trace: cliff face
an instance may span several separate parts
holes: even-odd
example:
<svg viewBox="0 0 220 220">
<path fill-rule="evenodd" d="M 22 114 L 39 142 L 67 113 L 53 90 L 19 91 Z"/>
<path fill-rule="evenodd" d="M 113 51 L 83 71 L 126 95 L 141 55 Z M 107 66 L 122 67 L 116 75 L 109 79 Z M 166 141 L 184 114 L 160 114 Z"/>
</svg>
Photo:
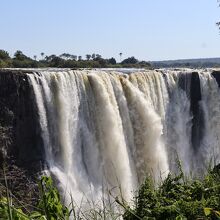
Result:
<svg viewBox="0 0 220 220">
<path fill-rule="evenodd" d="M 34 101 L 34 95 L 32 90 L 28 81 L 27 72 L 23 71 L 5 70 L 0 70 L 0 124 L 1 128 L 5 135 L 1 135 L 0 140 L 1 157 L 4 157 L 4 152 L 8 152 L 6 157 L 9 164 L 12 160 L 18 165 L 27 169 L 39 170 L 41 162 L 44 160 L 44 156 L 43 143 L 40 134 L 39 123 L 37 119 L 37 113 Z"/>
<path fill-rule="evenodd" d="M 219 87 L 220 87 L 220 70 L 218 71 L 213 71 L 212 75 L 213 75 L 217 82 Z"/>
<path fill-rule="evenodd" d="M 0 193 L 5 191 L 1 187 L 4 183 L 3 172 L 1 166 L 4 157 L 6 159 L 6 174 L 9 178 L 8 183 L 10 191 L 18 198 L 18 201 L 23 200 L 27 204 L 36 204 L 39 196 L 38 188 L 36 184 L 36 177 L 38 177 L 38 171 L 42 170 L 42 165 L 45 165 L 45 155 L 39 120 L 37 107 L 35 101 L 35 97 L 33 89 L 29 80 L 28 74 L 32 74 L 32 71 L 18 70 L 0 70 L 0 175 Z M 199 152 L 200 142 L 204 135 L 204 113 L 201 107 L 202 96 L 201 92 L 202 84 L 200 85 L 199 73 L 193 71 L 190 73 L 180 73 L 177 87 L 186 92 L 187 98 L 187 112 L 189 112 L 188 105 L 190 109 L 189 117 L 193 116 L 187 128 L 190 127 L 191 134 L 189 138 L 192 143 L 193 148 L 195 154 Z M 82 151 L 86 151 L 86 140 L 83 142 L 86 137 L 87 133 L 82 135 L 82 143 L 79 141 Z M 220 72 L 216 71 L 212 73 L 220 87 Z M 173 105 L 177 104 L 177 106 L 184 107 L 184 103 L 182 104 L 177 101 L 181 100 L 178 95 L 174 100 Z M 59 142 L 58 136 L 55 129 L 51 129 L 51 134 L 55 136 L 54 142 Z M 56 160 L 62 150 L 56 149 Z M 88 112 L 87 104 L 79 103 L 86 107 L 83 111 Z M 82 113 L 83 119 L 89 118 L 87 114 Z M 84 156 L 83 162 L 87 160 L 86 153 L 83 152 Z M 59 105 L 54 104 L 49 106 L 57 108 Z M 181 117 L 182 111 L 175 116 Z M 185 142 L 181 143 L 181 147 L 185 147 Z M 48 121 L 53 119 L 56 117 L 49 117 Z M 174 137 L 178 137 L 183 134 L 179 132 L 180 133 Z M 68 129 L 67 126 L 63 126 L 62 129 Z M 86 170 L 90 166 L 84 165 Z M 30 201 L 33 197 L 37 201 Z M 171 117 L 176 114 L 172 111 Z M 185 140 L 188 136 L 183 136 Z M 108 117 L 107 112 L 104 116 Z M 172 142 L 175 144 L 176 139 Z M 42 96 L 46 95 L 42 92 Z M 79 100 L 83 102 L 83 98 Z M 138 140 L 141 137 L 137 136 Z M 42 91 L 40 89 L 36 91 Z M 190 101 L 190 107 L 188 104 Z M 89 106 L 91 109 L 93 106 Z M 37 85 L 37 80 L 35 85 Z M 47 104 L 44 99 L 45 104 Z"/>
<path fill-rule="evenodd" d="M 30 85 L 27 74 L 32 74 L 32 71 L 18 70 L 0 70 L 0 164 L 3 160 L 4 152 L 7 152 L 8 163 L 10 163 L 12 160 L 19 166 L 32 171 L 39 171 L 44 163 L 44 150 L 43 141 L 40 134 L 41 134 L 38 116 L 33 90 Z M 179 82 L 179 87 L 187 92 L 191 102 L 191 112 L 193 117 L 192 130 L 192 140 L 193 146 L 199 146 L 199 143 L 195 143 L 203 136 L 203 113 L 200 108 L 201 92 L 199 76 L 197 72 L 192 72 L 192 74 L 182 75 Z M 213 71 L 213 75 L 220 87 L 220 71 Z"/>
<path fill-rule="evenodd" d="M 195 149 L 193 150 L 197 151 L 197 147 L 200 146 L 200 142 L 202 139 L 204 131 L 203 130 L 204 126 L 204 122 L 203 113 L 200 105 L 201 99 L 201 89 L 200 84 L 199 75 L 197 72 L 193 72 L 191 75 L 190 97 L 191 110 L 193 118 L 192 119 L 192 129 L 191 133 L 192 137 L 192 147 L 193 145 Z"/>
</svg>

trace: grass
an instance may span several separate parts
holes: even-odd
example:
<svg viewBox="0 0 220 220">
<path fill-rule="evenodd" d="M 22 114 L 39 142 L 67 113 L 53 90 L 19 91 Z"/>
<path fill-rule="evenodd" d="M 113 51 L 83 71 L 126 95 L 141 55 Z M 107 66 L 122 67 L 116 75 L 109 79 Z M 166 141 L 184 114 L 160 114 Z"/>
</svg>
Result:
<svg viewBox="0 0 220 220">
<path fill-rule="evenodd" d="M 135 199 L 134 208 L 128 207 L 123 216 L 125 220 L 148 219 L 162 220 L 166 219 L 175 220 L 196 220 L 209 219 L 213 220 L 220 219 L 220 164 L 213 169 L 209 171 L 207 175 L 201 180 L 194 180 L 186 178 L 180 168 L 180 173 L 176 175 L 169 174 L 166 179 L 162 182 L 160 186 L 156 187 L 153 183 L 151 178 L 147 177 L 144 183 L 140 187 L 137 197 Z"/>
<path fill-rule="evenodd" d="M 76 220 L 85 219 L 89 220 L 92 219 L 118 219 L 122 217 L 122 212 L 119 212 L 118 209 L 115 209 L 117 202 L 109 199 L 107 203 L 105 199 L 103 194 L 103 199 L 101 202 L 87 201 L 87 209 L 82 208 L 83 204 L 76 204 L 74 200 L 74 195 L 71 195 L 71 201 L 68 206 L 64 205 L 64 204 L 60 195 L 52 180 L 52 178 L 47 176 L 42 176 L 40 181 L 38 185 L 40 193 L 40 198 L 36 207 L 32 207 L 32 211 L 28 211 L 23 205 L 19 206 L 18 202 L 14 203 L 12 195 L 8 187 L 6 175 L 5 176 L 5 185 L 4 187 L 5 193 L 0 193 L 0 220 L 7 219 L 14 220 L 14 219 L 18 220 L 39 219 L 39 220 L 44 219 L 52 220 L 59 219 L 65 220 L 72 219 Z M 3 197 L 2 195 L 6 195 Z"/>
<path fill-rule="evenodd" d="M 172 220 L 216 220 L 220 219 L 220 164 L 213 169 L 208 171 L 207 175 L 202 179 L 198 180 L 188 179 L 180 168 L 178 175 L 169 174 L 165 180 L 158 186 L 154 185 L 152 178 L 148 176 L 143 184 L 141 185 L 133 202 L 133 206 L 129 206 L 123 199 L 122 197 L 117 197 L 112 201 L 110 198 L 108 203 L 103 199 L 101 207 L 93 201 L 88 201 L 89 207 L 87 210 L 82 209 L 81 204 L 74 204 L 74 195 L 71 195 L 71 202 L 68 207 L 63 204 L 61 197 L 57 189 L 54 185 L 51 177 L 43 176 L 39 182 L 40 198 L 37 206 L 32 211 L 28 211 L 21 206 L 15 205 L 13 201 L 14 199 L 8 188 L 6 174 L 5 177 L 5 197 L 0 197 L 0 219 L 20 220 L 37 219 L 41 220 L 44 219 L 52 220 L 59 219 L 72 219 L 76 220 L 83 219 L 94 220 L 103 219 L 146 220 L 163 220 L 167 219 Z M 119 209 L 113 209 L 116 205 Z"/>
</svg>

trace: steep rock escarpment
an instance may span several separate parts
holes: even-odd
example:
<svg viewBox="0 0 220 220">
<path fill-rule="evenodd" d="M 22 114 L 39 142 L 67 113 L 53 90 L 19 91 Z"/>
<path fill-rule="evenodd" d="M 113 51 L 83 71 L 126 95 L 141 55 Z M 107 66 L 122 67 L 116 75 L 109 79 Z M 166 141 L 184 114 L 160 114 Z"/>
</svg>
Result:
<svg viewBox="0 0 220 220">
<path fill-rule="evenodd" d="M 218 84 L 219 88 L 220 86 L 220 70 L 218 71 L 216 70 L 215 72 L 214 70 L 212 74 L 213 76 L 216 80 Z"/>
<path fill-rule="evenodd" d="M 38 172 L 41 171 L 44 160 L 44 152 L 43 143 L 40 135 L 40 131 L 37 117 L 37 113 L 34 100 L 33 92 L 28 81 L 27 73 L 26 71 L 4 70 L 0 70 L 0 197 L 5 197 L 6 195 L 5 183 L 4 179 L 7 179 L 8 188 L 13 196 L 13 203 L 21 207 L 21 202 L 25 203 L 26 208 L 30 210 L 38 203 L 39 194 L 39 189 L 37 184 L 39 175 Z"/>
<path fill-rule="evenodd" d="M 201 100 L 201 91 L 199 75 L 197 72 L 192 72 L 191 77 L 190 96 L 191 112 L 193 117 L 192 120 L 192 128 L 191 132 L 192 138 L 192 147 L 193 145 L 195 149 L 193 150 L 197 151 L 198 146 L 200 146 L 200 141 L 202 140 L 203 134 L 204 121 L 203 114 L 200 104 Z"/>
<path fill-rule="evenodd" d="M 43 143 L 40 134 L 39 123 L 37 117 L 37 113 L 35 104 L 33 91 L 30 86 L 27 75 L 27 71 L 4 70 L 0 70 L 0 125 L 2 129 L 5 134 L 0 136 L 1 140 L 1 157 L 5 155 L 9 163 L 13 160 L 16 164 L 28 170 L 40 170 L 40 164 L 44 161 L 44 156 Z"/>
</svg>

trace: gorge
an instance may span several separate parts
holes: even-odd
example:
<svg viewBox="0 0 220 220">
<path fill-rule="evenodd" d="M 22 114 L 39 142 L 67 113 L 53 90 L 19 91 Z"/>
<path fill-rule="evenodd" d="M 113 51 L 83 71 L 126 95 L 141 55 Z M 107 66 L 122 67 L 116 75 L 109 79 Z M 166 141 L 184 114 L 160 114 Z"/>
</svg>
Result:
<svg viewBox="0 0 220 220">
<path fill-rule="evenodd" d="M 170 172 L 176 172 L 178 168 L 176 160 L 180 160 L 184 171 L 191 175 L 202 175 L 209 165 L 219 164 L 220 160 L 220 72 L 212 69 L 169 69 L 147 70 L 132 70 L 86 69 L 82 70 L 60 69 L 1 69 L 0 74 L 0 118 L 1 126 L 9 127 L 12 141 L 1 149 L 2 156 L 13 157 L 19 164 L 27 169 L 48 171 L 57 180 L 60 190 L 64 193 L 73 195 L 76 203 L 80 203 L 83 197 L 97 201 L 103 196 L 103 188 L 114 191 L 115 195 L 121 193 L 128 202 L 132 197 L 134 192 L 147 174 L 151 173 L 156 182 L 163 178 Z"/>
</svg>

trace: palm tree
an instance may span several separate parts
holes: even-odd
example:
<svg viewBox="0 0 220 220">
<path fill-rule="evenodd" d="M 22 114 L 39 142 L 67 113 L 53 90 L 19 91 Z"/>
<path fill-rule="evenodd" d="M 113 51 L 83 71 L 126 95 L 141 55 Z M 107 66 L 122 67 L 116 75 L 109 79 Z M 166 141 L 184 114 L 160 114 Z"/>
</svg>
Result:
<svg viewBox="0 0 220 220">
<path fill-rule="evenodd" d="M 122 52 L 119 53 L 120 58 L 120 62 L 122 58 Z"/>
<path fill-rule="evenodd" d="M 45 56 L 44 52 L 41 52 L 42 60 L 44 59 L 44 54 Z"/>
<path fill-rule="evenodd" d="M 94 52 L 91 57 L 92 57 L 93 61 L 96 57 L 96 54 Z"/>
<path fill-rule="evenodd" d="M 35 62 L 37 58 L 37 57 L 35 54 L 34 57 L 33 55 Z"/>
</svg>

